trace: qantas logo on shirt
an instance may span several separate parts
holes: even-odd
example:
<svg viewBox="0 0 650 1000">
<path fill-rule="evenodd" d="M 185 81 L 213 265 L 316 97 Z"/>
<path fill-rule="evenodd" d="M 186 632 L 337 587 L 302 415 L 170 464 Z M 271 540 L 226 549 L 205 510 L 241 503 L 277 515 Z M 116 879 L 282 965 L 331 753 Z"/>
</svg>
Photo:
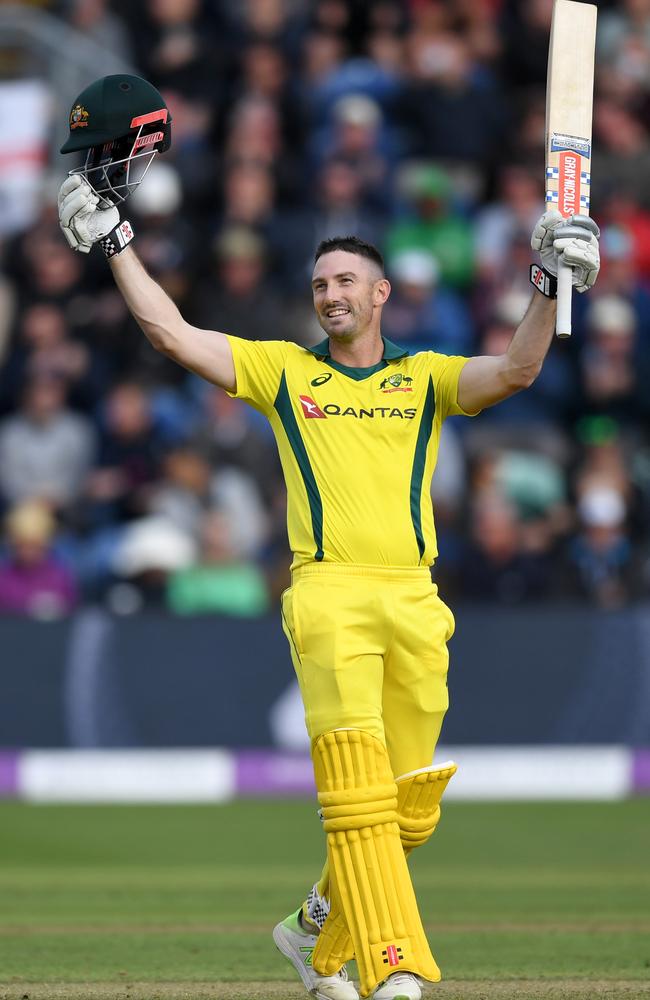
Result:
<svg viewBox="0 0 650 1000">
<path fill-rule="evenodd" d="M 325 419 L 326 415 L 319 407 L 314 400 L 309 397 L 304 395 L 299 396 L 305 418 L 309 419 L 316 418 Z"/>
<path fill-rule="evenodd" d="M 326 419 L 332 416 L 352 417 L 358 419 L 388 418 L 413 419 L 417 412 L 417 408 L 409 408 L 403 409 L 387 406 L 383 407 L 355 408 L 350 406 L 344 407 L 334 403 L 328 403 L 321 409 L 312 398 L 305 395 L 299 395 L 304 417 L 308 419 Z"/>
</svg>

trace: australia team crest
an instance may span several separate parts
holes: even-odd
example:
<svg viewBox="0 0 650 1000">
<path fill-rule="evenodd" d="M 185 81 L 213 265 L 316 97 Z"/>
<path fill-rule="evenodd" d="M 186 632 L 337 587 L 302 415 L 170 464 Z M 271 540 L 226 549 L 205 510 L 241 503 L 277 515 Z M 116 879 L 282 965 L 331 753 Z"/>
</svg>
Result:
<svg viewBox="0 0 650 1000">
<path fill-rule="evenodd" d="M 71 130 L 78 128 L 86 127 L 88 124 L 89 113 L 82 105 L 78 104 L 71 109 L 69 125 Z"/>
<path fill-rule="evenodd" d="M 413 377 L 397 373 L 386 377 L 379 383 L 379 388 L 383 393 L 404 392 L 412 392 Z"/>
</svg>

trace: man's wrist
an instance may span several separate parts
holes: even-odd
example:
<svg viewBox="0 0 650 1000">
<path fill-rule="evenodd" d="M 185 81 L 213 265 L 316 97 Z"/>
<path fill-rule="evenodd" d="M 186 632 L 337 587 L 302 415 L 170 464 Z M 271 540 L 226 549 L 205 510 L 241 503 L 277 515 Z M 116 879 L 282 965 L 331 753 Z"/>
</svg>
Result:
<svg viewBox="0 0 650 1000">
<path fill-rule="evenodd" d="M 119 254 L 127 247 L 134 237 L 134 233 L 133 228 L 128 220 L 124 220 L 117 225 L 114 229 L 100 240 L 99 244 L 105 256 L 109 259 Z"/>
<path fill-rule="evenodd" d="M 557 278 L 544 268 L 536 264 L 531 264 L 529 275 L 530 281 L 537 290 L 546 297 L 552 299 L 557 299 Z"/>
</svg>

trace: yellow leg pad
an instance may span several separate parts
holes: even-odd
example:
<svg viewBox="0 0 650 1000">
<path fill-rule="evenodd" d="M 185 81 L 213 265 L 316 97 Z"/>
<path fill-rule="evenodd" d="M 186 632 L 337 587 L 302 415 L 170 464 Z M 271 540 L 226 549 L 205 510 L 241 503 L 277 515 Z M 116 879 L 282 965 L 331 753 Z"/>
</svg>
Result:
<svg viewBox="0 0 650 1000">
<path fill-rule="evenodd" d="M 448 762 L 440 766 L 430 767 L 411 772 L 396 779 L 398 802 L 398 818 L 401 840 L 404 851 L 408 855 L 412 849 L 424 845 L 435 830 L 440 818 L 440 801 L 449 781 L 458 769 L 453 762 Z"/>
<path fill-rule="evenodd" d="M 436 983 L 441 977 L 425 936 L 400 838 L 397 816 L 397 791 L 385 746 L 373 736 L 361 730 L 336 730 L 320 737 L 313 749 L 315 779 L 326 832 L 333 900 L 340 908 L 351 939 L 360 975 L 360 993 L 365 997 L 393 971 L 410 971 Z M 320 975 L 333 975 L 338 969 L 333 953 L 339 949 L 327 946 L 329 918 L 318 939 L 313 956 L 313 967 Z"/>
<path fill-rule="evenodd" d="M 457 767 L 455 763 L 449 762 L 442 765 L 425 768 L 397 777 L 397 816 L 402 846 L 406 856 L 416 847 L 423 846 L 434 831 L 440 818 L 440 801 L 450 779 L 456 773 Z M 334 972 L 354 957 L 354 947 L 343 916 L 338 895 L 332 885 L 330 903 L 330 911 L 319 945 L 321 960 Z"/>
</svg>

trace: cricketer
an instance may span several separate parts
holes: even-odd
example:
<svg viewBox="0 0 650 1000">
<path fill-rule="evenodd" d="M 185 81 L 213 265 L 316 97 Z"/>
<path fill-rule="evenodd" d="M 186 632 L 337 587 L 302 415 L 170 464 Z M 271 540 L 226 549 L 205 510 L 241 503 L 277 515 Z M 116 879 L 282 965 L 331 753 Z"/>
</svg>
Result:
<svg viewBox="0 0 650 1000">
<path fill-rule="evenodd" d="M 293 556 L 290 588 L 282 595 L 282 620 L 302 694 L 327 851 L 325 870 L 297 911 L 275 927 L 273 938 L 315 1000 L 420 1000 L 422 983 L 442 977 L 425 936 L 406 857 L 430 838 L 440 815 L 440 798 L 456 766 L 431 766 L 447 706 L 447 643 L 454 630 L 453 614 L 440 598 L 429 571 L 437 553 L 430 487 L 443 420 L 454 413 L 471 416 L 531 385 L 540 370 L 554 335 L 558 258 L 571 267 L 573 286 L 582 293 L 594 284 L 599 271 L 598 226 L 587 217 L 545 212 L 533 230 L 531 246 L 541 254 L 542 266 L 531 266 L 532 301 L 504 355 L 454 358 L 427 351 L 412 356 L 381 336 L 382 310 L 392 290 L 378 249 L 352 235 L 323 241 L 316 249 L 312 280 L 313 305 L 325 338 L 310 349 L 282 340 L 254 342 L 187 324 L 171 299 L 147 273 L 133 247 L 134 229 L 117 208 L 140 181 L 152 157 L 170 144 L 170 116 L 160 93 L 138 77 L 115 75 L 96 82 L 74 101 L 64 152 L 87 151 L 86 166 L 70 174 L 59 191 L 59 215 L 64 234 L 74 250 L 86 252 L 99 243 L 131 313 L 155 349 L 267 415 L 276 438 L 288 491 L 288 534 Z M 355 957 L 360 975 L 359 992 L 348 977 L 345 962 Z"/>
</svg>

